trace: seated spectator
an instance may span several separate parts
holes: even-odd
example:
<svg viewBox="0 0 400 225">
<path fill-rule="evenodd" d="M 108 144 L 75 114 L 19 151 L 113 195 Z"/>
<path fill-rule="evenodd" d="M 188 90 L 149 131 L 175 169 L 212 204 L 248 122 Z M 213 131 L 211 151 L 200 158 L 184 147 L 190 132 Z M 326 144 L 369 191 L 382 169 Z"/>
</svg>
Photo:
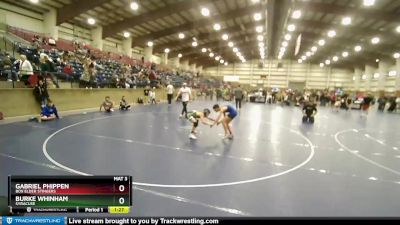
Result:
<svg viewBox="0 0 400 225">
<path fill-rule="evenodd" d="M 129 110 L 131 106 L 127 103 L 123 95 L 122 98 L 120 102 L 120 106 L 119 109 L 122 110 Z"/>
<path fill-rule="evenodd" d="M 36 85 L 33 90 L 33 95 L 34 93 L 35 98 L 42 108 L 45 106 L 47 101 L 48 101 L 49 97 L 48 91 L 47 90 L 47 86 L 43 81 L 42 79 L 39 79 Z"/>
<path fill-rule="evenodd" d="M 59 116 L 57 110 L 55 106 L 52 102 L 53 101 L 49 100 L 48 101 L 45 107 L 43 107 L 40 115 L 38 118 L 38 122 L 54 120 L 55 119 L 59 119 Z"/>
<path fill-rule="evenodd" d="M 29 78 L 29 76 L 33 75 L 33 69 L 32 65 L 28 59 L 27 59 L 25 55 L 20 55 L 21 61 L 20 69 L 19 70 L 20 78 L 22 81 L 27 82 Z"/>
<path fill-rule="evenodd" d="M 2 54 L 4 53 L 0 53 L 0 63 L 1 61 L 0 69 L 2 70 L 3 74 L 6 74 L 8 79 L 8 81 L 19 81 L 19 79 L 16 72 L 13 68 L 13 64 L 8 54 L 9 53 Z"/>
<path fill-rule="evenodd" d="M 100 106 L 100 111 L 101 111 L 103 107 L 105 111 L 108 112 L 113 112 L 114 110 L 114 103 L 111 101 L 109 96 L 107 96 L 106 95 L 105 100 Z"/>
<path fill-rule="evenodd" d="M 69 80 L 72 78 L 72 75 L 74 71 L 71 65 L 70 64 L 66 64 L 63 69 L 63 73 L 66 75 L 66 79 Z"/>
</svg>

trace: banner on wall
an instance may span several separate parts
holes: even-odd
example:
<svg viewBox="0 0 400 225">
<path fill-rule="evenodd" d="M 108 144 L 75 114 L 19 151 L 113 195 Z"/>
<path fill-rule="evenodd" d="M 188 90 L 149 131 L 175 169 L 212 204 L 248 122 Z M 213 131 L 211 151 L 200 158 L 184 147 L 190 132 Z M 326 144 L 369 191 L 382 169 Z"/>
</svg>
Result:
<svg viewBox="0 0 400 225">
<path fill-rule="evenodd" d="M 227 82 L 238 82 L 239 80 L 239 76 L 224 76 L 224 81 Z"/>
</svg>

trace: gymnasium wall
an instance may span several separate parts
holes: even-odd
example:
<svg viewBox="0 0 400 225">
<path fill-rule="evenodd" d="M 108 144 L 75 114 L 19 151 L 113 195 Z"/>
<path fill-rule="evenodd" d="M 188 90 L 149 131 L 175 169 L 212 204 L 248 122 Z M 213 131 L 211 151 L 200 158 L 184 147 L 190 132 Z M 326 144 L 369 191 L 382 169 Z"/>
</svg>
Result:
<svg viewBox="0 0 400 225">
<path fill-rule="evenodd" d="M 44 17 L 42 14 L 37 13 L 26 10 L 19 7 L 13 6 L 7 3 L 0 1 L 0 24 L 3 24 L 0 29 L 4 31 L 7 25 L 22 28 L 31 31 L 43 33 L 44 29 L 43 23 Z"/>
<path fill-rule="evenodd" d="M 303 64 L 287 60 L 280 61 L 274 60 L 265 60 L 265 63 L 261 67 L 258 60 L 252 60 L 245 63 L 230 64 L 227 66 L 220 65 L 217 67 L 206 68 L 204 71 L 207 75 L 222 77 L 228 75 L 235 76 L 239 76 L 240 83 L 256 86 L 287 88 L 290 82 L 305 82 L 305 87 L 311 89 L 320 89 L 340 87 L 346 88 L 351 88 L 353 72 L 345 70 L 335 69 L 328 67 L 321 68 L 319 65 Z"/>
<path fill-rule="evenodd" d="M 105 96 L 110 96 L 112 101 L 119 106 L 119 101 L 123 95 L 129 103 L 137 102 L 137 97 L 143 97 L 143 89 L 92 89 L 94 90 L 86 89 L 49 89 L 49 93 L 50 97 L 57 107 L 60 112 L 65 111 L 83 109 L 94 108 L 99 107 Z M 0 89 L 0 96 L 2 97 L 2 101 L 0 105 L 0 110 L 6 118 L 10 117 L 30 115 L 39 115 L 39 107 L 34 98 L 32 89 L 20 88 L 22 89 L 17 88 L 13 89 Z M 162 89 L 156 89 L 156 99 L 161 100 L 166 100 L 166 90 Z"/>
</svg>

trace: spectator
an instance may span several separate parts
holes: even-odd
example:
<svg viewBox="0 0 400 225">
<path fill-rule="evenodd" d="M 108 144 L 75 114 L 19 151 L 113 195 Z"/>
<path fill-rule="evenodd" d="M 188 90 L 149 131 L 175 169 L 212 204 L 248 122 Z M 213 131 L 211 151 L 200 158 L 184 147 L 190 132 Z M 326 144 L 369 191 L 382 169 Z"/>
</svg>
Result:
<svg viewBox="0 0 400 225">
<path fill-rule="evenodd" d="M 46 54 L 42 54 L 40 60 L 41 64 L 40 65 L 42 75 L 46 78 L 46 77 L 50 77 L 54 85 L 58 88 L 59 88 L 58 82 L 57 81 L 55 75 L 54 75 L 56 71 L 54 63 L 52 62 Z"/>
<path fill-rule="evenodd" d="M 59 116 L 57 110 L 55 106 L 52 102 L 51 100 L 48 100 L 47 104 L 43 107 L 40 115 L 38 118 L 39 123 L 40 122 L 44 121 L 48 121 L 56 119 L 56 118 L 59 119 Z"/>
<path fill-rule="evenodd" d="M 72 75 L 74 71 L 72 67 L 68 62 L 64 67 L 63 69 L 63 73 L 65 74 L 67 80 L 71 80 L 72 76 Z"/>
<path fill-rule="evenodd" d="M 157 104 L 156 101 L 156 94 L 155 89 L 157 88 L 153 87 L 153 91 L 152 89 L 149 93 L 150 99 L 151 104 Z"/>
<path fill-rule="evenodd" d="M 167 87 L 167 92 L 168 104 L 172 104 L 171 103 L 173 96 L 174 88 L 173 86 L 169 81 Z"/>
<path fill-rule="evenodd" d="M 150 89 L 147 85 L 144 90 L 144 103 L 149 103 L 149 101 Z"/>
<path fill-rule="evenodd" d="M 119 109 L 122 110 L 129 110 L 131 106 L 127 103 L 123 95 L 122 98 L 120 102 L 120 106 Z"/>
<path fill-rule="evenodd" d="M 19 81 L 16 71 L 13 70 L 13 63 L 12 63 L 10 58 L 8 54 L 9 53 L 2 54 L 4 53 L 0 53 L 0 60 L 1 64 L 0 67 L 3 71 L 4 74 L 7 74 L 8 81 Z"/>
<path fill-rule="evenodd" d="M 114 103 L 111 101 L 109 96 L 107 96 L 106 95 L 105 100 L 100 106 L 100 111 L 101 111 L 103 107 L 105 111 L 108 112 L 113 112 L 114 110 Z"/>
<path fill-rule="evenodd" d="M 47 86 L 43 81 L 42 79 L 39 79 L 36 86 L 35 86 L 33 90 L 33 95 L 34 93 L 35 98 L 42 108 L 44 107 L 49 99 L 49 95 L 47 90 Z"/>
<path fill-rule="evenodd" d="M 241 104 L 243 97 L 243 90 L 242 90 L 240 85 L 238 85 L 238 86 L 234 91 L 235 100 L 236 104 L 236 109 L 239 110 L 241 109 Z"/>
<path fill-rule="evenodd" d="M 21 60 L 21 64 L 19 68 L 20 78 L 22 81 L 27 82 L 30 76 L 33 75 L 33 69 L 32 65 L 29 60 L 28 61 L 25 55 L 20 55 Z"/>
</svg>

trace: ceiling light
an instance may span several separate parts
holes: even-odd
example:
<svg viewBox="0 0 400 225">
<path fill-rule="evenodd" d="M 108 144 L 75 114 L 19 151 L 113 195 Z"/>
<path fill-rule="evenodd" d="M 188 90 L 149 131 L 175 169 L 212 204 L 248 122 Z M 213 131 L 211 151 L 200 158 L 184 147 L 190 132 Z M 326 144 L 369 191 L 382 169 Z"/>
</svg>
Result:
<svg viewBox="0 0 400 225">
<path fill-rule="evenodd" d="M 170 51 L 170 49 L 169 48 L 165 48 L 164 52 L 167 53 L 171 52 Z"/>
<path fill-rule="evenodd" d="M 227 66 L 228 64 L 228 62 L 225 62 L 224 65 Z"/>
<path fill-rule="evenodd" d="M 381 60 L 377 59 L 374 61 L 378 62 Z"/>
<path fill-rule="evenodd" d="M 130 8 L 133 10 L 137 10 L 139 7 L 138 3 L 136 2 L 131 2 L 130 4 Z"/>
<path fill-rule="evenodd" d="M 291 35 L 290 34 L 286 34 L 284 37 L 285 40 L 290 41 L 291 39 Z"/>
<path fill-rule="evenodd" d="M 241 53 L 240 52 L 236 52 L 236 56 L 241 57 Z"/>
<path fill-rule="evenodd" d="M 371 43 L 374 44 L 378 44 L 380 42 L 380 38 L 378 37 L 374 37 L 371 39 Z"/>
<path fill-rule="evenodd" d="M 331 30 L 329 31 L 328 32 L 328 37 L 332 38 L 336 36 L 336 31 L 332 30 Z"/>
<path fill-rule="evenodd" d="M 399 33 L 400 33 L 400 25 L 396 27 L 396 32 Z"/>
<path fill-rule="evenodd" d="M 307 57 L 303 55 L 304 56 L 301 56 L 302 61 L 303 60 L 306 60 L 307 58 Z"/>
<path fill-rule="evenodd" d="M 181 58 L 182 56 L 182 54 L 180 52 L 178 55 L 178 58 Z"/>
<path fill-rule="evenodd" d="M 357 53 L 358 52 L 362 50 L 362 47 L 359 45 L 358 45 L 354 47 L 354 49 Z"/>
<path fill-rule="evenodd" d="M 345 51 L 345 52 L 342 53 L 342 57 L 348 57 L 349 53 Z"/>
<path fill-rule="evenodd" d="M 318 45 L 320 46 L 324 46 L 325 44 L 325 40 L 322 39 L 318 41 Z"/>
<path fill-rule="evenodd" d="M 321 68 L 325 66 L 325 64 L 324 63 L 320 63 L 319 65 Z"/>
<path fill-rule="evenodd" d="M 363 0 L 363 5 L 366 6 L 373 6 L 375 4 L 375 0 Z"/>
<path fill-rule="evenodd" d="M 364 74 L 361 76 L 362 80 L 366 80 L 367 77 L 366 74 Z"/>
<path fill-rule="evenodd" d="M 309 52 L 306 52 L 306 56 L 309 57 L 311 56 L 311 52 L 307 51 Z"/>
<path fill-rule="evenodd" d="M 400 58 L 400 53 L 397 52 L 393 54 L 393 57 L 396 59 Z"/>
<path fill-rule="evenodd" d="M 88 18 L 87 21 L 88 24 L 93 25 L 96 23 L 95 19 L 91 18 Z"/>
<path fill-rule="evenodd" d="M 316 52 L 318 48 L 316 46 L 312 46 L 311 50 L 312 52 Z"/>
<path fill-rule="evenodd" d="M 355 81 L 356 79 L 355 75 L 354 77 L 353 75 L 352 80 Z"/>
<path fill-rule="evenodd" d="M 215 59 L 216 61 L 220 60 L 220 56 L 216 56 Z"/>
<path fill-rule="evenodd" d="M 153 45 L 153 43 L 154 42 L 151 41 L 147 42 L 147 46 L 150 47 L 154 46 Z"/>
<path fill-rule="evenodd" d="M 232 42 L 228 42 L 228 46 L 231 47 L 235 46 L 234 45 L 234 43 Z"/>
<path fill-rule="evenodd" d="M 229 37 L 228 34 L 223 34 L 222 37 L 223 40 L 228 40 Z"/>
<path fill-rule="evenodd" d="M 251 0 L 253 4 L 254 3 L 259 3 L 259 0 Z"/>
<path fill-rule="evenodd" d="M 39 1 L 40 0 L 30 0 L 30 2 L 37 4 Z"/>
<path fill-rule="evenodd" d="M 201 14 L 204 16 L 209 16 L 210 12 L 208 8 L 203 7 L 201 10 Z"/>
<path fill-rule="evenodd" d="M 212 57 L 210 58 L 214 57 L 214 53 L 210 52 L 212 53 L 209 53 L 209 57 Z"/>
<path fill-rule="evenodd" d="M 234 47 L 236 48 L 233 48 L 233 52 L 236 52 L 234 53 L 238 52 L 238 48 Z"/>
<path fill-rule="evenodd" d="M 255 13 L 253 16 L 254 20 L 257 21 L 261 20 L 262 18 L 262 17 L 261 13 Z"/>
<path fill-rule="evenodd" d="M 285 47 L 281 47 L 280 50 L 281 51 L 285 51 L 287 49 Z"/>
<path fill-rule="evenodd" d="M 130 33 L 128 32 L 124 32 L 123 35 L 125 38 L 129 38 L 130 37 Z"/>
<path fill-rule="evenodd" d="M 257 26 L 256 28 L 256 32 L 259 33 L 263 32 L 263 26 Z"/>
<path fill-rule="evenodd" d="M 283 41 L 282 44 L 283 47 L 287 47 L 288 46 L 288 42 L 287 41 Z"/>
<path fill-rule="evenodd" d="M 390 77 L 395 76 L 397 75 L 397 71 L 395 70 L 391 70 L 391 72 L 390 70 L 388 74 Z"/>
<path fill-rule="evenodd" d="M 292 14 L 292 18 L 295 19 L 299 19 L 300 18 L 302 14 L 300 10 L 295 10 Z"/>
<path fill-rule="evenodd" d="M 339 60 L 338 56 L 335 56 L 331 59 L 336 62 Z"/>
<path fill-rule="evenodd" d="M 290 24 L 290 26 L 289 24 L 287 28 L 289 32 L 291 32 L 295 31 L 296 27 L 294 24 Z"/>
<path fill-rule="evenodd" d="M 375 79 L 379 78 L 380 74 L 378 73 L 374 73 L 373 75 L 373 79 L 374 77 Z"/>
<path fill-rule="evenodd" d="M 220 63 L 223 64 L 224 62 L 223 58 L 222 60 L 221 58 Z"/>
<path fill-rule="evenodd" d="M 350 25 L 352 21 L 351 17 L 346 17 L 342 18 L 342 22 L 341 20 L 342 25 L 346 25 L 344 26 L 349 25 Z"/>
<path fill-rule="evenodd" d="M 260 47 L 259 50 L 259 51 L 263 53 L 265 51 L 264 47 Z"/>
<path fill-rule="evenodd" d="M 217 23 L 213 25 L 213 29 L 217 31 L 219 31 L 221 29 L 221 25 Z"/>
<path fill-rule="evenodd" d="M 282 57 L 284 56 L 280 55 L 279 54 L 278 59 L 282 59 Z"/>
<path fill-rule="evenodd" d="M 263 41 L 264 38 L 263 35 L 257 35 L 257 40 L 259 41 Z"/>
<path fill-rule="evenodd" d="M 326 65 L 330 65 L 330 60 L 326 60 L 325 63 Z"/>
<path fill-rule="evenodd" d="M 302 59 L 298 59 L 298 63 L 302 63 L 304 61 Z"/>
<path fill-rule="evenodd" d="M 192 41 L 192 46 L 195 47 L 199 46 L 198 45 L 198 44 L 195 40 L 193 43 Z"/>
<path fill-rule="evenodd" d="M 201 50 L 204 54 L 207 50 L 206 48 L 202 48 Z"/>
<path fill-rule="evenodd" d="M 179 33 L 178 35 L 179 39 L 184 39 L 185 38 L 185 34 L 183 33 Z"/>
<path fill-rule="evenodd" d="M 259 42 L 258 45 L 260 47 L 264 47 L 264 43 L 263 42 Z"/>
</svg>

